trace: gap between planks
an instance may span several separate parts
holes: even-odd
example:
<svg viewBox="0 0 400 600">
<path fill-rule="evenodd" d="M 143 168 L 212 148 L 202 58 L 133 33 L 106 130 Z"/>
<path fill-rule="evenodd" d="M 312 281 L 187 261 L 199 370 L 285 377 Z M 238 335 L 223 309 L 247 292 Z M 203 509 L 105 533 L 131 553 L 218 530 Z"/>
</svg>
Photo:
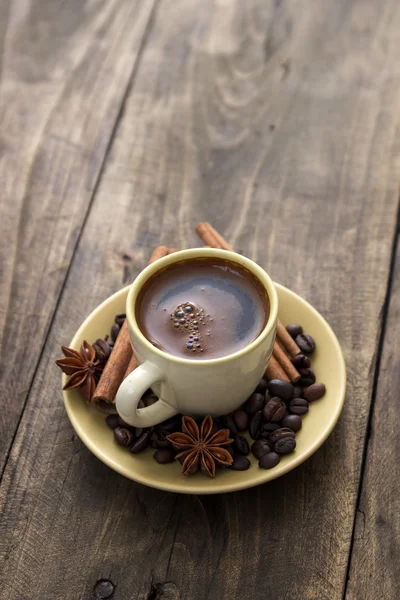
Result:
<svg viewBox="0 0 400 600">
<path fill-rule="evenodd" d="M 386 293 L 382 311 L 381 324 L 381 328 L 378 340 L 375 366 L 371 399 L 368 416 L 362 458 L 356 502 L 355 506 L 353 524 L 347 564 L 343 594 L 342 598 L 345 600 L 347 596 L 351 567 L 352 557 L 355 538 L 357 515 L 359 508 L 363 488 L 365 472 L 367 463 L 368 449 L 371 433 L 371 429 L 377 393 L 384 344 L 391 296 L 393 285 L 397 248 L 399 242 L 400 226 L 400 191 L 399 189 L 396 227 L 392 247 L 388 279 Z"/>
<path fill-rule="evenodd" d="M 122 99 L 104 154 L 87 208 L 82 220 L 82 224 L 75 244 L 72 252 L 70 261 L 57 297 L 52 315 L 50 319 L 40 352 L 38 356 L 20 413 L 8 448 L 5 456 L 4 463 L 0 471 L 0 484 L 1 484 L 8 462 L 14 442 L 18 433 L 19 429 L 37 373 L 49 336 L 53 326 L 69 275 L 72 264 L 86 226 L 97 191 L 101 182 L 105 166 L 120 122 L 124 114 L 126 101 L 130 94 L 140 64 L 144 49 L 154 24 L 156 14 L 161 0 L 155 0 L 145 28 L 145 30 L 139 45 L 139 50 L 126 86 Z"/>
</svg>

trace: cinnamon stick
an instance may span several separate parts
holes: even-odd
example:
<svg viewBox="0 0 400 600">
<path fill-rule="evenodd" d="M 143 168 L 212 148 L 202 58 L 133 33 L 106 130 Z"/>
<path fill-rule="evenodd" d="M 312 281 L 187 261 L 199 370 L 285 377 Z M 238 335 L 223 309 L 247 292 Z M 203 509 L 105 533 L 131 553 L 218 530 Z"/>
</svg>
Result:
<svg viewBox="0 0 400 600">
<path fill-rule="evenodd" d="M 209 223 L 206 222 L 197 224 L 196 232 L 203 241 L 205 245 L 215 248 L 225 249 L 233 251 L 233 249 L 215 229 Z M 279 319 L 277 320 L 277 337 L 281 345 L 291 358 L 293 358 L 302 351 L 289 334 Z M 300 375 L 290 362 L 284 352 L 279 352 L 280 348 L 276 350 L 274 345 L 275 354 L 275 358 L 282 368 L 281 371 L 287 372 L 288 376 L 291 381 L 298 381 Z"/>
<path fill-rule="evenodd" d="M 264 373 L 268 380 L 275 379 L 279 379 L 289 381 L 289 378 L 273 354 L 272 354 L 268 362 Z"/>
<path fill-rule="evenodd" d="M 135 368 L 133 361 L 134 358 L 131 345 L 127 321 L 126 319 L 119 333 L 113 349 L 101 376 L 92 399 L 97 405 L 110 404 L 114 402 L 117 391 L 124 378 Z M 169 254 L 171 250 L 166 246 L 159 246 L 154 249 L 149 262 L 150 264 L 163 257 Z"/>
<path fill-rule="evenodd" d="M 169 253 L 169 248 L 166 246 L 161 245 L 157 247 L 153 250 L 153 251 L 148 264 L 151 264 L 160 258 L 161 258 L 168 255 Z"/>
<path fill-rule="evenodd" d="M 132 351 L 127 320 L 125 320 L 119 333 L 113 349 L 102 374 L 92 399 L 93 402 L 102 402 L 111 403 L 113 402 L 119 387 L 123 379 L 132 355 Z"/>
<path fill-rule="evenodd" d="M 220 244 L 221 248 L 230 251 L 234 251 L 232 246 L 219 234 L 217 230 L 215 230 L 209 223 L 208 225 L 211 231 L 217 240 L 218 243 Z"/>
<path fill-rule="evenodd" d="M 287 331 L 286 329 L 278 318 L 277 327 L 277 338 L 279 342 L 283 348 L 292 359 L 298 354 L 302 352 L 299 347 Z"/>
<path fill-rule="evenodd" d="M 138 365 L 136 358 L 133 353 L 132 353 L 131 357 L 125 372 L 123 379 L 125 379 Z"/>
<path fill-rule="evenodd" d="M 278 342 L 276 340 L 273 349 L 273 355 L 276 359 L 289 378 L 292 383 L 296 383 L 301 378 L 300 374 L 294 366 L 289 358 L 285 353 Z"/>
<path fill-rule="evenodd" d="M 106 414 L 117 414 L 117 410 L 116 409 L 115 404 L 102 401 L 96 401 L 95 404 L 97 410 Z"/>
<path fill-rule="evenodd" d="M 208 222 L 201 222 L 196 227 L 196 232 L 206 246 L 209 246 L 213 248 L 226 250 L 233 251 L 232 247 Z"/>
</svg>

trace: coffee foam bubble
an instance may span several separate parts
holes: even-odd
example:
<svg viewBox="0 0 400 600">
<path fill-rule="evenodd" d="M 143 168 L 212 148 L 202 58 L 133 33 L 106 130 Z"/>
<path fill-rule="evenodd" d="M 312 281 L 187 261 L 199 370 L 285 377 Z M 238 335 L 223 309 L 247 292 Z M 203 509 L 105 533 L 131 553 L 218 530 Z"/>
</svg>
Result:
<svg viewBox="0 0 400 600">
<path fill-rule="evenodd" d="M 205 351 L 202 345 L 202 331 L 198 328 L 206 326 L 205 325 L 210 316 L 209 314 L 205 315 L 204 309 L 189 302 L 184 302 L 176 307 L 170 316 L 173 328 L 176 333 L 183 333 L 185 336 L 183 342 L 185 352 L 192 353 L 201 352 Z"/>
</svg>

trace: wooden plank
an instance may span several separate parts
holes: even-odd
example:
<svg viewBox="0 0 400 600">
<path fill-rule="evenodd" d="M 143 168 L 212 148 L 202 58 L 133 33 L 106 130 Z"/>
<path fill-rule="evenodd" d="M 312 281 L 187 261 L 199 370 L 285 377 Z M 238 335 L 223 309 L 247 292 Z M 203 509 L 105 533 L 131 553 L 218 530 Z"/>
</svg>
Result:
<svg viewBox="0 0 400 600">
<path fill-rule="evenodd" d="M 367 451 L 365 470 L 360 501 L 357 508 L 353 547 L 346 598 L 355 600 L 362 598 L 369 600 L 380 598 L 394 599 L 400 597 L 400 583 L 398 573 L 398 558 L 400 543 L 400 500 L 398 474 L 398 460 L 400 453 L 400 433 L 397 426 L 398 418 L 398 391 L 400 387 L 400 256 L 400 246 L 398 246 L 384 340 L 376 397 L 373 412 Z"/>
<path fill-rule="evenodd" d="M 26 399 L 40 354 L 107 150 L 154 2 L 149 0 L 132 3 L 116 0 L 109 1 L 55 0 L 48 5 L 36 0 L 4 2 L 0 10 L 0 63 L 1 67 L 0 90 L 0 201 L 2 217 L 0 227 L 1 285 L 0 298 L 0 342 L 2 369 L 0 375 L 1 402 L 0 425 L 0 474 Z"/>
<path fill-rule="evenodd" d="M 161 2 L 102 180 L 80 241 L 7 467 L 0 492 L 1 533 L 0 538 L 0 588 L 9 600 L 20 598 L 86 599 L 98 578 L 109 578 L 117 585 L 114 600 L 167 598 L 226 599 L 243 597 L 300 600 L 335 600 L 342 597 L 349 550 L 378 339 L 398 203 L 400 98 L 398 71 L 400 52 L 400 15 L 395 0 L 378 4 L 372 0 L 314 0 L 301 12 L 297 3 L 178 1 Z M 279 281 L 305 296 L 328 318 L 341 340 L 348 364 L 348 397 L 341 422 L 322 449 L 300 468 L 273 483 L 236 494 L 211 498 L 181 497 L 144 488 L 118 476 L 88 453 L 73 433 L 61 405 L 58 373 L 53 364 L 59 345 L 69 339 L 86 314 L 145 265 L 151 247 L 158 242 L 184 247 L 198 243 L 192 229 L 198 220 L 210 220 L 236 247 L 255 259 Z M 133 261 L 121 260 L 122 249 L 135 255 Z"/>
</svg>

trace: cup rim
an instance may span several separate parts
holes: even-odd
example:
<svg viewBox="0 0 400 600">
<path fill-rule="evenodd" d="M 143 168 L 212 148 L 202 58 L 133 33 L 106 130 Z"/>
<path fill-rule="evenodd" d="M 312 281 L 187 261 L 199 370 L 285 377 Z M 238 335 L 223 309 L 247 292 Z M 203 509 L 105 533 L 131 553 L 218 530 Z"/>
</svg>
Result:
<svg viewBox="0 0 400 600">
<path fill-rule="evenodd" d="M 263 343 L 277 322 L 278 308 L 278 298 L 275 286 L 270 276 L 260 266 L 250 259 L 240 254 L 225 250 L 212 248 L 193 248 L 175 252 L 159 259 L 142 270 L 131 285 L 128 294 L 126 302 L 126 315 L 129 327 L 147 349 L 164 359 L 178 364 L 202 367 L 221 364 L 232 361 L 246 355 Z M 267 292 L 269 298 L 270 310 L 267 322 L 258 337 L 245 347 L 231 354 L 213 359 L 195 360 L 187 358 L 182 358 L 161 350 L 153 345 L 144 335 L 138 325 L 134 308 L 139 292 L 146 281 L 157 272 L 177 262 L 206 257 L 212 257 L 224 259 L 239 264 L 247 269 L 257 277 Z"/>
</svg>

